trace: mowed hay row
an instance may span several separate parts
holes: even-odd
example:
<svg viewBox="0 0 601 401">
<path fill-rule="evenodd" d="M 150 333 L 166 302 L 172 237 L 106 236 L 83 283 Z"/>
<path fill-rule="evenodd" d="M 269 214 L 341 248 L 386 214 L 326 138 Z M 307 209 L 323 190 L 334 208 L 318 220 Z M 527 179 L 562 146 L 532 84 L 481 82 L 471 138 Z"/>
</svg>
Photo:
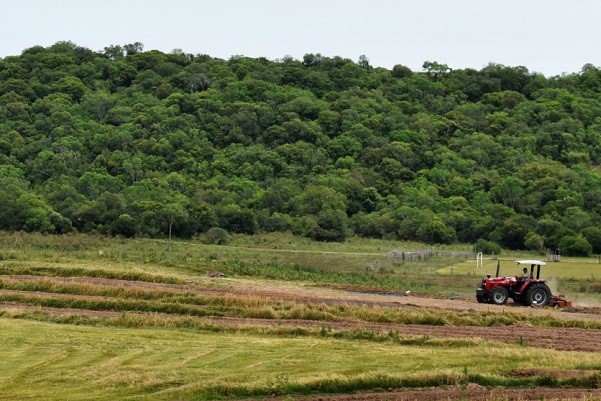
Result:
<svg viewBox="0 0 601 401">
<path fill-rule="evenodd" d="M 125 282 L 120 280 L 76 278 L 82 282 L 46 276 L 0 276 L 0 301 L 60 308 L 75 308 L 95 310 L 153 312 L 203 316 L 276 319 L 286 320 L 293 319 L 324 321 L 337 321 L 350 320 L 358 322 L 447 326 L 474 326 L 487 327 L 492 326 L 527 325 L 545 327 L 571 327 L 587 329 L 601 329 L 601 322 L 559 319 L 551 316 L 533 316 L 521 313 L 448 311 L 434 309 L 372 304 L 346 303 L 342 300 L 337 300 L 314 298 L 280 299 L 280 293 L 267 294 L 260 292 L 253 293 L 245 290 L 242 294 L 231 288 L 212 288 L 188 285 L 141 282 Z"/>
<path fill-rule="evenodd" d="M 3 276 L 0 280 L 0 309 L 9 312 L 6 316 L 24 319 L 51 321 L 58 323 L 74 323 L 82 325 L 101 325 L 121 327 L 169 327 L 228 332 L 239 330 L 273 336 L 315 336 L 407 344 L 445 344 L 452 340 L 455 347 L 472 339 L 481 339 L 514 344 L 523 347 L 589 351 L 596 350 L 601 340 L 601 332 L 594 322 L 573 320 L 563 321 L 549 317 L 487 312 L 462 312 L 403 307 L 384 307 L 376 305 L 332 304 L 286 301 L 253 295 L 229 293 L 228 289 L 138 282 L 119 287 L 120 280 L 94 280 L 72 282 L 63 278 Z M 549 328 L 555 324 L 569 324 L 572 328 Z"/>
<path fill-rule="evenodd" d="M 2 305 L 0 315 L 13 318 L 51 322 L 61 324 L 69 324 L 134 328 L 174 328 L 206 332 L 245 333 L 256 335 L 284 337 L 309 337 L 330 338 L 411 345 L 421 345 L 456 348 L 476 345 L 484 341 L 511 344 L 520 348 L 529 347 L 558 350 L 596 352 L 601 338 L 601 330 L 566 329 L 504 326 L 500 327 L 435 326 L 394 324 L 380 324 L 344 321 L 338 322 L 328 321 L 263 319 L 216 317 L 204 317 L 159 313 L 96 311 L 79 309 L 44 307 L 20 304 L 18 305 Z"/>
<path fill-rule="evenodd" d="M 56 277 L 80 277 L 103 278 L 114 280 L 140 281 L 156 283 L 184 284 L 186 281 L 183 277 L 179 276 L 148 272 L 150 266 L 144 266 L 144 270 L 138 267 L 132 267 L 128 270 L 123 263 L 112 267 L 105 266 L 99 267 L 99 261 L 87 264 L 82 262 L 78 263 L 70 263 L 68 266 L 64 264 L 55 264 L 45 261 L 41 267 L 38 262 L 22 261 L 17 262 L 11 261 L 1 263 L 1 271 L 3 275 L 26 275 Z"/>
<path fill-rule="evenodd" d="M 36 277 L 28 276 L 25 281 L 21 277 L 0 277 L 0 300 L 26 303 L 60 307 L 77 307 L 98 310 L 105 309 L 123 311 L 146 311 L 200 315 L 212 314 L 216 316 L 229 315 L 234 316 L 257 317 L 265 315 L 266 308 L 291 311 L 298 307 L 297 303 L 274 301 L 257 296 L 242 294 L 231 294 L 224 290 L 176 285 L 157 286 L 153 283 L 128 283 L 125 287 L 119 282 L 97 282 L 93 280 L 85 283 L 67 282 L 46 277 Z M 272 318 L 278 317 L 276 312 L 272 311 L 267 317 Z M 206 313 L 199 312 L 204 308 Z"/>
<path fill-rule="evenodd" d="M 207 318 L 156 313 L 116 312 L 82 310 L 78 309 L 29 307 L 24 304 L 0 310 L 0 317 L 29 320 L 60 324 L 99 327 L 131 328 L 146 329 L 154 328 L 181 329 L 202 333 L 223 333 L 253 335 L 268 337 L 292 337 L 297 338 L 306 337 L 354 340 L 402 345 L 409 345 L 458 348 L 476 346 L 486 342 L 493 346 L 497 342 L 481 338 L 448 338 L 416 333 L 404 333 L 385 327 L 370 327 L 339 324 L 324 325 L 319 322 L 305 321 L 284 322 L 275 320 L 255 319 Z"/>
</svg>

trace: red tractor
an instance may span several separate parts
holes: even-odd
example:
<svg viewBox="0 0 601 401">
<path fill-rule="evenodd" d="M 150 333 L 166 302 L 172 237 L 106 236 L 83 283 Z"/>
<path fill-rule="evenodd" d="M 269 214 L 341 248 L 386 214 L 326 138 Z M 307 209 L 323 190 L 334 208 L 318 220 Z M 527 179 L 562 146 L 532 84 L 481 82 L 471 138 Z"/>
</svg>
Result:
<svg viewBox="0 0 601 401">
<path fill-rule="evenodd" d="M 515 302 L 528 306 L 532 305 L 543 306 L 549 305 L 553 306 L 566 307 L 571 306 L 571 302 L 565 300 L 563 296 L 553 296 L 544 279 L 540 279 L 540 268 L 547 263 L 535 260 L 521 260 L 517 261 L 518 265 L 530 265 L 530 273 L 525 267 L 523 276 L 505 277 L 499 277 L 499 272 L 500 264 L 497 265 L 496 278 L 489 275 L 483 279 L 480 286 L 477 290 L 476 296 L 478 303 L 490 303 L 500 305 L 505 304 L 510 297 Z M 534 277 L 534 271 L 536 265 L 536 277 Z"/>
</svg>

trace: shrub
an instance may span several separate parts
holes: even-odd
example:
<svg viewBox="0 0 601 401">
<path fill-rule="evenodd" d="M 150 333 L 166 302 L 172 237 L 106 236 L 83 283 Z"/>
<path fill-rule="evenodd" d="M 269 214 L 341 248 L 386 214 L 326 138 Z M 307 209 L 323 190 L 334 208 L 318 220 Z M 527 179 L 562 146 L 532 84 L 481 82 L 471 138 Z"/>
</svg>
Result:
<svg viewBox="0 0 601 401">
<path fill-rule="evenodd" d="M 292 234 L 300 236 L 305 235 L 312 229 L 317 226 L 317 222 L 315 216 L 303 216 L 293 219 L 292 224 Z"/>
<path fill-rule="evenodd" d="M 317 226 L 312 227 L 307 233 L 307 235 L 314 240 L 321 241 L 335 241 L 342 242 L 346 239 L 348 234 L 347 217 L 343 211 L 339 210 L 326 210 L 319 213 L 317 222 Z"/>
<path fill-rule="evenodd" d="M 582 236 L 591 244 L 593 252 L 598 254 L 601 253 L 601 228 L 597 227 L 588 227 L 581 230 Z"/>
<path fill-rule="evenodd" d="M 455 231 L 452 227 L 448 227 L 442 220 L 434 219 L 429 222 L 425 224 L 418 228 L 417 233 L 419 239 L 429 244 L 448 244 L 453 243 L 456 239 L 456 235 Z"/>
<path fill-rule="evenodd" d="M 563 254 L 567 256 L 590 256 L 592 253 L 592 247 L 585 237 L 581 235 L 576 237 L 569 235 L 562 238 L 559 244 Z"/>
<path fill-rule="evenodd" d="M 385 213 L 375 212 L 367 214 L 363 212 L 359 212 L 353 216 L 351 222 L 353 231 L 357 234 L 364 237 L 379 238 L 389 237 L 395 239 L 398 237 L 399 224 L 391 213 Z"/>
<path fill-rule="evenodd" d="M 477 240 L 476 245 L 476 252 L 482 252 L 486 254 L 494 254 L 499 255 L 502 251 L 502 250 L 501 246 L 494 242 L 488 241 L 482 238 Z"/>
<path fill-rule="evenodd" d="M 205 242 L 211 244 L 222 245 L 226 245 L 230 242 L 230 237 L 227 231 L 221 228 L 215 227 L 209 229 L 205 235 Z"/>
<path fill-rule="evenodd" d="M 134 237 L 136 233 L 136 225 L 134 219 L 128 214 L 122 214 L 111 224 L 111 228 L 110 230 L 113 235 L 121 235 L 127 237 Z"/>
<path fill-rule="evenodd" d="M 60 234 L 65 234 L 69 233 L 73 231 L 73 227 L 71 221 L 67 218 L 56 212 L 52 211 L 49 216 L 51 224 L 55 227 L 55 233 Z"/>
<path fill-rule="evenodd" d="M 529 249 L 542 252 L 544 249 L 544 238 L 540 235 L 533 231 L 529 231 L 526 235 L 524 239 L 524 245 Z"/>
<path fill-rule="evenodd" d="M 231 232 L 247 234 L 254 234 L 258 228 L 258 224 L 252 210 L 243 208 L 235 204 L 231 204 L 224 206 L 217 209 L 217 214 L 220 226 L 231 231 Z"/>
<path fill-rule="evenodd" d="M 265 232 L 284 232 L 289 230 L 292 226 L 292 218 L 288 215 L 276 212 L 269 216 L 260 216 L 259 223 L 260 229 Z"/>
<path fill-rule="evenodd" d="M 521 215 L 515 215 L 506 219 L 501 226 L 497 228 L 493 234 L 504 247 L 511 249 L 523 249 L 526 235 L 536 227 L 536 221 L 531 216 Z M 493 239 L 497 239 L 492 237 L 491 237 Z"/>
</svg>

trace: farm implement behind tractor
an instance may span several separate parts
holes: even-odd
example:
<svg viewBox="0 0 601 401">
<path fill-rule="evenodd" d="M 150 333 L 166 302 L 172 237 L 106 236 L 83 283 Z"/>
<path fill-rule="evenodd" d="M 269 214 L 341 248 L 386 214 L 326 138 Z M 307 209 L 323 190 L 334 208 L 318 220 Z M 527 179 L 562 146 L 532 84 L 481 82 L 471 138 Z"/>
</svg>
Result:
<svg viewBox="0 0 601 401">
<path fill-rule="evenodd" d="M 530 273 L 525 267 L 523 276 L 499 277 L 500 261 L 497 265 L 496 278 L 489 275 L 483 279 L 476 293 L 477 301 L 481 303 L 487 303 L 504 305 L 510 297 L 514 302 L 527 306 L 548 306 L 565 308 L 573 306 L 571 302 L 566 300 L 563 295 L 553 295 L 545 280 L 540 278 L 540 270 L 546 263 L 541 261 L 533 260 L 519 260 L 517 265 L 530 265 Z M 536 266 L 536 278 L 534 276 Z"/>
</svg>

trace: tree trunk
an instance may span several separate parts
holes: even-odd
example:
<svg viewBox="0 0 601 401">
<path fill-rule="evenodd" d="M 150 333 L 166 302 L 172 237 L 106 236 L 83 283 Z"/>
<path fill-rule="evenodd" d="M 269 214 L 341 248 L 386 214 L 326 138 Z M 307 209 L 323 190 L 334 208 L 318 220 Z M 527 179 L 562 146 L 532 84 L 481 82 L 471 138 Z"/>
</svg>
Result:
<svg viewBox="0 0 601 401">
<path fill-rule="evenodd" d="M 168 242 L 168 254 L 170 255 L 171 250 L 171 246 L 172 230 L 173 220 L 170 220 L 169 225 Z"/>
</svg>

